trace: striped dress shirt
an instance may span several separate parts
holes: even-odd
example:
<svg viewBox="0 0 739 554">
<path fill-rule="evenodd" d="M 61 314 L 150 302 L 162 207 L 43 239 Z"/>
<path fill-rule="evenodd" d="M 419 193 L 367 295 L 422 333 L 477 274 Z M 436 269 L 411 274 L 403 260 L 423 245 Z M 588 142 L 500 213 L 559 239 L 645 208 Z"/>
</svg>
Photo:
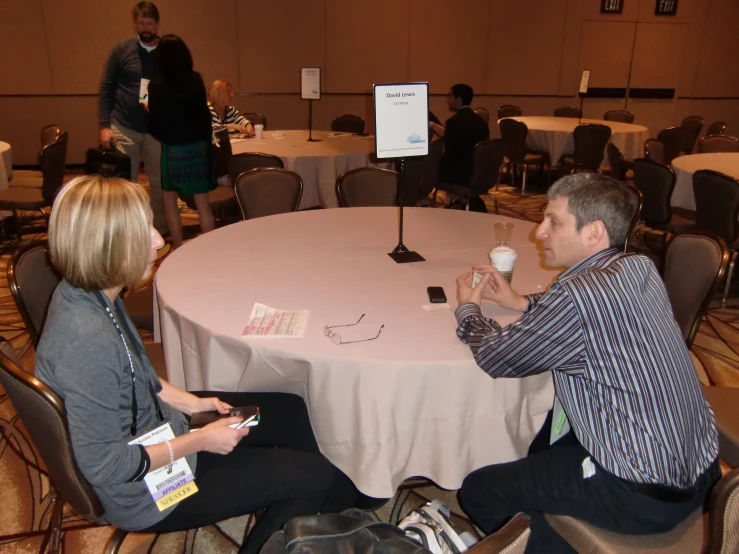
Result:
<svg viewBox="0 0 739 554">
<path fill-rule="evenodd" d="M 718 455 L 718 437 L 713 413 L 704 396 L 686 346 L 674 317 L 664 285 L 653 263 L 645 257 L 606 249 L 583 260 L 562 273 L 547 292 L 528 296 L 529 310 L 516 322 L 503 328 L 493 320 L 482 316 L 478 305 L 468 302 L 457 309 L 458 337 L 469 345 L 478 365 L 493 377 L 523 377 L 552 370 L 556 394 L 565 410 L 573 431 L 582 445 L 604 469 L 628 481 L 684 488 L 691 487 Z"/>
<path fill-rule="evenodd" d="M 208 105 L 210 111 L 213 129 L 216 130 L 220 127 L 230 124 L 234 124 L 246 126 L 251 122 L 246 118 L 232 106 L 227 106 L 225 110 L 224 118 L 222 119 L 214 107 L 213 103 L 209 102 Z"/>
</svg>

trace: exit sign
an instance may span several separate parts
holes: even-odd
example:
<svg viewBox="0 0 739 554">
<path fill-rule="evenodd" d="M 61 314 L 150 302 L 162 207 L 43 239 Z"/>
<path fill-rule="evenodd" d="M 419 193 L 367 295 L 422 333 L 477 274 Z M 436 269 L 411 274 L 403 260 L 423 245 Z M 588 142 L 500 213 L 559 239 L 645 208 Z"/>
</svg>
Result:
<svg viewBox="0 0 739 554">
<path fill-rule="evenodd" d="M 656 0 L 655 11 L 655 15 L 671 16 L 675 16 L 677 12 L 678 0 Z"/>
<path fill-rule="evenodd" d="M 611 14 L 621 14 L 623 11 L 623 6 L 624 0 L 601 0 L 601 4 L 600 13 Z"/>
</svg>

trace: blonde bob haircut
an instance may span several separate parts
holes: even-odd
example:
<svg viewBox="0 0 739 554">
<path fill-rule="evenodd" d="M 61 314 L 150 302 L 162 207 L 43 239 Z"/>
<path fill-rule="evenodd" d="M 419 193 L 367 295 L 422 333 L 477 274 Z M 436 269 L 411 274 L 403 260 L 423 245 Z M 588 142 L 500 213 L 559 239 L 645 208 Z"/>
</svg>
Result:
<svg viewBox="0 0 739 554">
<path fill-rule="evenodd" d="M 52 262 L 64 278 L 73 286 L 87 290 L 102 290 L 122 286 L 130 286 L 141 280 L 148 262 L 151 242 L 150 231 L 151 212 L 146 193 L 139 185 L 117 178 L 108 178 L 97 175 L 78 177 L 71 181 L 61 189 L 53 205 L 49 225 L 49 244 Z"/>
<path fill-rule="evenodd" d="M 216 80 L 211 85 L 208 93 L 212 102 L 220 106 L 228 106 L 228 94 L 232 89 L 232 85 L 228 81 L 222 80 Z"/>
</svg>

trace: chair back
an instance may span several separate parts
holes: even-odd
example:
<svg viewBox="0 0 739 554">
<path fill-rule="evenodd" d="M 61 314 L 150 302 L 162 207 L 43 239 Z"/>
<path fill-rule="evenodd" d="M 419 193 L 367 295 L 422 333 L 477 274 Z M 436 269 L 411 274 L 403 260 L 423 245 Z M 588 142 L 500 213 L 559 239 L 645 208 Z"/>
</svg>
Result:
<svg viewBox="0 0 739 554">
<path fill-rule="evenodd" d="M 54 291 L 61 279 L 52 266 L 50 259 L 47 240 L 31 242 L 17 249 L 9 261 L 7 268 L 7 277 L 10 290 L 16 305 L 31 339 L 32 345 L 36 348 L 42 331 L 50 301 Z"/>
<path fill-rule="evenodd" d="M 424 168 L 419 191 L 419 195 L 421 199 L 428 196 L 437 186 L 438 180 L 438 174 L 445 143 L 442 138 L 430 145 L 428 154 Z"/>
<path fill-rule="evenodd" d="M 474 109 L 474 112 L 479 116 L 488 124 L 489 124 L 490 116 L 489 112 L 486 108 L 482 107 L 478 107 Z"/>
<path fill-rule="evenodd" d="M 663 277 L 675 318 L 680 328 L 686 344 L 690 349 L 700 323 L 723 277 L 729 262 L 729 252 L 725 242 L 719 237 L 709 233 L 694 232 L 675 235 L 668 243 L 665 250 L 662 266 Z"/>
<path fill-rule="evenodd" d="M 701 138 L 698 143 L 698 153 L 739 152 L 739 140 L 738 138 L 726 135 L 709 135 Z"/>
<path fill-rule="evenodd" d="M 351 114 L 343 114 L 333 118 L 331 125 L 331 130 L 335 132 L 339 132 L 352 133 L 358 135 L 363 135 L 365 128 L 365 122 L 363 118 L 357 115 Z"/>
<path fill-rule="evenodd" d="M 504 118 L 498 122 L 501 138 L 504 142 L 504 149 L 505 155 L 511 162 L 516 163 L 523 160 L 526 155 L 526 140 L 528 132 L 528 128 L 525 123 L 509 118 Z"/>
<path fill-rule="evenodd" d="M 597 172 L 603 160 L 605 149 L 611 135 L 611 130 L 609 126 L 600 124 L 584 124 L 576 127 L 573 133 L 574 143 L 574 147 L 573 160 L 576 167 Z"/>
<path fill-rule="evenodd" d="M 514 117 L 519 117 L 523 115 L 522 109 L 518 106 L 509 104 L 505 104 L 498 108 L 498 119 Z"/>
<path fill-rule="evenodd" d="M 216 142 L 216 147 L 212 149 L 213 151 L 213 162 L 217 178 L 228 175 L 228 162 L 232 155 L 232 148 L 227 128 L 223 127 L 218 130 L 214 133 Z"/>
<path fill-rule="evenodd" d="M 259 124 L 263 125 L 265 131 L 267 128 L 267 120 L 265 116 L 259 113 L 254 112 L 250 112 L 246 113 L 242 112 L 241 114 L 253 125 Z"/>
<path fill-rule="evenodd" d="M 612 121 L 625 123 L 629 124 L 633 123 L 634 119 L 634 115 L 631 111 L 621 109 L 617 110 L 610 110 L 604 113 L 604 120 L 608 121 Z"/>
<path fill-rule="evenodd" d="M 703 118 L 699 116 L 688 116 L 682 120 L 680 127 L 689 132 L 689 136 L 686 140 L 684 152 L 688 153 L 692 153 L 695 143 L 699 136 L 704 124 Z"/>
<path fill-rule="evenodd" d="M 670 222 L 672 214 L 671 200 L 676 180 L 676 174 L 672 168 L 646 158 L 641 158 L 633 161 L 634 182 L 635 186 L 642 194 L 643 200 L 641 217 L 646 224 L 654 227 L 664 225 Z"/>
<path fill-rule="evenodd" d="M 575 118 L 582 118 L 582 112 L 579 107 L 571 106 L 562 106 L 564 107 L 559 107 L 554 110 L 554 117 Z"/>
<path fill-rule="evenodd" d="M 55 142 L 60 137 L 61 133 L 60 127 L 56 124 L 52 124 L 46 126 L 42 128 L 41 133 L 41 149 Z"/>
<path fill-rule="evenodd" d="M 505 151 L 505 146 L 502 139 L 483 140 L 475 145 L 473 152 L 474 166 L 474 172 L 470 184 L 472 195 L 480 196 L 487 193 L 493 186 L 499 182 L 500 171 L 504 161 Z"/>
<path fill-rule="evenodd" d="M 341 207 L 398 206 L 398 175 L 395 171 L 371 167 L 362 167 L 343 173 L 337 178 L 336 187 L 338 200 Z"/>
<path fill-rule="evenodd" d="M 417 202 L 423 198 L 421 190 L 425 168 L 429 159 L 429 155 L 423 156 L 410 157 L 404 160 L 403 164 L 402 181 L 402 192 L 403 196 L 402 201 L 404 206 L 415 206 Z M 425 196 L 429 196 L 427 192 Z"/>
<path fill-rule="evenodd" d="M 703 551 L 707 554 L 729 554 L 739 551 L 739 534 L 736 529 L 739 525 L 739 468 L 735 468 L 718 482 L 712 491 L 708 506 L 709 520 L 709 539 L 707 548 Z"/>
<path fill-rule="evenodd" d="M 88 520 L 102 523 L 103 509 L 95 493 L 80 471 L 73 454 L 65 409 L 63 400 L 49 387 L 25 371 L 6 354 L 6 348 L 0 348 L 0 383 L 5 390 L 45 465 L 52 482 L 63 500 L 67 502 L 79 515 Z"/>
<path fill-rule="evenodd" d="M 739 225 L 737 221 L 739 214 L 739 180 L 718 172 L 710 170 L 699 170 L 693 174 L 693 188 L 696 204 L 696 229 L 716 234 L 729 244 L 735 242 L 739 237 Z"/>
<path fill-rule="evenodd" d="M 670 165 L 673 159 L 679 156 L 683 153 L 689 153 L 692 149 L 692 136 L 689 131 L 681 127 L 670 127 L 658 132 L 657 139 L 664 144 L 664 163 Z"/>
<path fill-rule="evenodd" d="M 241 173 L 235 181 L 235 193 L 244 220 L 272 215 L 297 211 L 303 191 L 303 183 L 301 178 L 297 173 L 279 168 L 257 168 Z"/>
<path fill-rule="evenodd" d="M 241 173 L 257 168 L 275 168 L 284 169 L 284 163 L 280 157 L 270 154 L 249 152 L 232 155 L 227 164 L 228 172 L 233 184 Z"/>
<path fill-rule="evenodd" d="M 627 186 L 627 189 L 630 193 L 632 197 L 631 202 L 632 200 L 633 209 L 632 216 L 624 244 L 623 249 L 624 253 L 628 252 L 631 245 L 632 237 L 635 229 L 640 219 L 643 205 L 643 195 L 638 189 L 632 186 Z"/>
<path fill-rule="evenodd" d="M 661 164 L 665 164 L 665 148 L 663 143 L 654 138 L 650 138 L 645 141 L 644 150 L 645 158 Z"/>
<path fill-rule="evenodd" d="M 706 132 L 705 136 L 720 135 L 724 134 L 726 127 L 726 123 L 722 121 L 716 121 L 709 125 Z"/>
<path fill-rule="evenodd" d="M 41 152 L 41 171 L 43 176 L 42 187 L 42 195 L 45 201 L 52 203 L 63 184 L 66 167 L 66 160 L 68 144 L 68 133 L 65 132 L 53 143 L 45 147 Z"/>
<path fill-rule="evenodd" d="M 606 153 L 610 168 L 612 177 L 622 182 L 626 180 L 626 167 L 622 153 L 615 144 L 609 142 L 606 146 Z"/>
</svg>

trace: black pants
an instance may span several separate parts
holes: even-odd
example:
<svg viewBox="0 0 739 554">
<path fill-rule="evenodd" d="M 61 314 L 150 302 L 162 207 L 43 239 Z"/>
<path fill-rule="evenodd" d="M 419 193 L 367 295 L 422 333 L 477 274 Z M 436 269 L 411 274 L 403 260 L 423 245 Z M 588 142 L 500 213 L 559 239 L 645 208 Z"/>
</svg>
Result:
<svg viewBox="0 0 739 554">
<path fill-rule="evenodd" d="M 199 492 L 181 501 L 164 520 L 140 532 L 165 533 L 199 527 L 260 510 L 265 510 L 248 536 L 239 552 L 256 554 L 272 533 L 278 530 L 292 517 L 320 512 L 336 512 L 353 506 L 358 493 L 351 481 L 320 454 L 310 423 L 305 403 L 296 395 L 277 393 L 227 393 L 202 391 L 193 393 L 199 396 L 216 396 L 233 406 L 259 405 L 262 419 L 229 455 L 222 455 L 205 452 L 198 452 L 195 480 Z"/>
<path fill-rule="evenodd" d="M 484 467 L 466 476 L 459 493 L 460 504 L 477 526 L 487 534 L 495 532 L 519 511 L 532 517 L 531 535 L 525 552 L 553 554 L 576 552 L 546 522 L 544 514 L 569 515 L 605 529 L 624 534 L 647 534 L 663 532 L 671 529 L 703 504 L 721 473 L 716 460 L 699 480 L 697 490 L 691 499 L 681 502 L 658 500 L 638 490 L 639 486 L 619 478 L 604 469 L 591 458 L 596 468 L 595 474 L 587 479 L 583 478 L 583 461 L 590 456 L 571 431 L 553 445 L 549 445 L 552 412 L 532 443 L 527 457 L 513 462 Z"/>
</svg>

